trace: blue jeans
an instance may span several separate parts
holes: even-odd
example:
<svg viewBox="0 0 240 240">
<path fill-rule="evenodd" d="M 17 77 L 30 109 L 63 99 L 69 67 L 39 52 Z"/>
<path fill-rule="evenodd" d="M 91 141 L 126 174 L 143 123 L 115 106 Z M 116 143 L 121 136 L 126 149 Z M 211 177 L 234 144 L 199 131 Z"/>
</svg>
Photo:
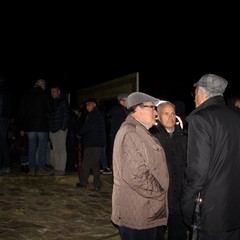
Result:
<svg viewBox="0 0 240 240">
<path fill-rule="evenodd" d="M 100 162 L 102 169 L 107 168 L 108 168 L 108 162 L 106 152 L 106 144 L 102 149 L 100 160 Z"/>
<path fill-rule="evenodd" d="M 29 151 L 29 167 L 32 168 L 38 168 L 36 169 L 45 168 L 47 150 L 47 146 L 48 132 L 28 132 Z M 36 158 L 36 151 L 38 147 L 38 154 L 39 156 L 37 160 Z"/>
<path fill-rule="evenodd" d="M 46 159 L 45 164 L 48 165 L 52 165 L 51 161 L 50 160 L 50 156 L 51 146 L 51 142 L 49 141 L 47 141 L 47 146 L 46 155 Z M 38 163 L 39 155 L 39 149 L 37 146 L 36 155 L 36 160 Z"/>
</svg>

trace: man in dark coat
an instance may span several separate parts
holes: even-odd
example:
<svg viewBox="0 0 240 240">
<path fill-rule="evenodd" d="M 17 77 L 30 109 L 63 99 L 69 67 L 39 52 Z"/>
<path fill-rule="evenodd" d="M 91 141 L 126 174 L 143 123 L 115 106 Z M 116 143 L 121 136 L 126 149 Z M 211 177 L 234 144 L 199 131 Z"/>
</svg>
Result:
<svg viewBox="0 0 240 240">
<path fill-rule="evenodd" d="M 150 131 L 160 142 L 164 149 L 166 157 L 169 174 L 170 183 L 169 181 L 168 200 L 169 215 L 168 224 L 168 240 L 187 240 L 187 229 L 184 223 L 180 208 L 180 197 L 186 164 L 187 154 L 187 137 L 184 132 L 177 120 L 176 114 L 175 105 L 167 101 L 163 101 L 157 108 L 158 115 L 157 124 L 152 127 Z"/>
<path fill-rule="evenodd" d="M 88 179 L 91 172 L 92 171 L 94 179 L 93 181 L 96 191 L 100 190 L 101 185 L 100 176 L 100 158 L 102 150 L 106 143 L 106 137 L 105 122 L 104 117 L 98 106 L 99 106 L 98 99 L 90 98 L 86 101 L 85 105 L 88 112 L 85 122 L 77 134 L 81 137 L 83 152 L 82 167 L 80 177 L 80 182 L 76 184 L 78 188 L 86 188 L 88 183 Z"/>
<path fill-rule="evenodd" d="M 224 240 L 228 239 L 235 240 L 240 240 L 240 188 L 235 186 L 239 182 L 240 164 L 240 143 L 239 139 L 240 133 L 240 119 L 239 115 L 226 106 L 223 95 L 228 83 L 225 79 L 214 74 L 206 74 L 200 78 L 200 80 L 194 84 L 195 90 L 195 101 L 196 109 L 192 111 L 187 118 L 188 126 L 188 139 L 187 166 L 185 172 L 186 176 L 181 197 L 181 205 L 185 221 L 187 225 L 191 226 L 195 199 L 197 194 L 201 192 L 202 199 L 200 221 L 199 240 L 211 239 L 212 240 Z"/>
<path fill-rule="evenodd" d="M 50 104 L 49 97 L 46 92 L 46 81 L 43 79 L 38 79 L 33 87 L 29 90 L 28 90 L 23 99 L 19 108 L 18 118 L 18 122 L 22 137 L 26 132 L 28 136 L 29 149 L 28 154 L 29 166 L 30 170 L 28 174 L 30 176 L 37 174 L 38 175 L 45 175 L 49 174 L 44 168 L 46 163 L 47 145 L 48 136 L 49 130 L 49 126 L 48 122 L 49 120 Z M 38 151 L 38 154 L 35 153 Z"/>
</svg>

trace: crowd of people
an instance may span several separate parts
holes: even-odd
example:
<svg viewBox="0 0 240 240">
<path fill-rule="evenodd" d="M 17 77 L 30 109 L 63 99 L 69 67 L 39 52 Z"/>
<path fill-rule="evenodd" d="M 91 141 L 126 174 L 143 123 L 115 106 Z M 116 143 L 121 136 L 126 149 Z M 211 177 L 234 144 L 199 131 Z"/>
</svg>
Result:
<svg viewBox="0 0 240 240">
<path fill-rule="evenodd" d="M 75 186 L 82 189 L 87 188 L 89 175 L 93 175 L 93 184 L 97 192 L 101 189 L 101 179 L 100 174 L 112 174 L 113 178 L 112 207 L 111 222 L 119 229 L 121 240 L 158 240 L 165 239 L 166 234 L 168 240 L 188 240 L 192 239 L 205 240 L 240 240 L 240 191 L 236 186 L 239 177 L 240 167 L 240 98 L 236 97 L 224 101 L 224 93 L 229 81 L 220 76 L 213 74 L 205 74 L 194 84 L 195 90 L 194 97 L 195 109 L 187 116 L 183 114 L 179 115 L 179 102 L 174 103 L 167 100 L 161 100 L 142 92 L 120 93 L 116 98 L 117 102 L 108 112 L 104 111 L 99 100 L 94 98 L 87 99 L 82 106 L 70 106 L 59 85 L 50 86 L 50 94 L 46 94 L 47 82 L 43 79 L 38 79 L 32 88 L 25 93 L 20 103 L 15 121 L 11 121 L 11 94 L 7 88 L 5 78 L 0 75 L 0 151 L 1 175 L 8 175 L 11 171 L 11 153 L 18 154 L 21 170 L 26 176 L 45 175 L 64 175 L 67 169 L 74 170 L 78 173 L 79 181 Z"/>
<path fill-rule="evenodd" d="M 44 79 L 37 79 L 32 88 L 26 89 L 16 108 L 15 118 L 11 118 L 11 93 L 5 77 L 1 76 L 1 129 L 2 131 L 1 154 L 5 154 L 1 157 L 1 176 L 11 174 L 11 159 L 19 161 L 20 169 L 21 173 L 27 176 L 56 175 L 65 175 L 66 171 L 76 171 L 79 176 L 79 181 L 76 185 L 81 188 L 82 186 L 86 187 L 89 175 L 94 175 L 94 183 L 97 191 L 101 186 L 99 174 L 112 174 L 111 160 L 107 151 L 111 151 L 113 145 L 108 144 L 107 138 L 112 139 L 119 127 L 126 117 L 126 113 L 125 109 L 127 94 L 121 92 L 116 98 L 117 102 L 113 106 L 108 113 L 104 111 L 98 99 L 92 98 L 87 99 L 81 106 L 71 106 L 62 92 L 61 87 L 57 84 L 49 86 Z"/>
</svg>

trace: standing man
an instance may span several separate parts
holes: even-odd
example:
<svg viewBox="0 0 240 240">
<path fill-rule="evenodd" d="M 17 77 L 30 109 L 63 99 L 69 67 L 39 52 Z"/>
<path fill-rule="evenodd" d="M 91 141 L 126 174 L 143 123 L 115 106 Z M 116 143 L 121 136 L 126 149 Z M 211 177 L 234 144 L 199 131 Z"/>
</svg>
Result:
<svg viewBox="0 0 240 240">
<path fill-rule="evenodd" d="M 27 175 L 31 176 L 35 175 L 36 170 L 38 175 L 47 175 L 50 173 L 44 169 L 46 162 L 47 146 L 47 142 L 49 130 L 49 122 L 50 103 L 49 98 L 46 92 L 46 81 L 43 79 L 38 79 L 33 87 L 27 93 L 24 97 L 19 110 L 19 126 L 21 130 L 20 133 L 23 137 L 26 132 L 28 136 L 29 149 L 28 154 L 29 166 L 30 169 Z M 36 158 L 37 147 L 38 149 L 38 159 Z"/>
<path fill-rule="evenodd" d="M 201 192 L 202 197 L 200 227 L 198 240 L 204 240 L 208 239 L 215 240 L 240 240 L 240 188 L 235 186 L 239 182 L 240 164 L 240 143 L 239 139 L 240 133 L 240 119 L 239 115 L 226 106 L 223 95 L 228 83 L 225 79 L 214 74 L 206 74 L 201 77 L 199 81 L 194 84 L 195 90 L 195 101 L 196 109 L 187 117 L 188 127 L 188 144 L 186 177 L 181 198 L 181 203 L 185 221 L 188 226 L 191 226 L 194 209 L 194 202 L 198 193 Z"/>
<path fill-rule="evenodd" d="M 103 114 L 99 108 L 99 101 L 94 98 L 90 98 L 85 102 L 86 109 L 88 113 L 85 121 L 83 125 L 80 129 L 78 133 L 79 137 L 81 137 L 82 146 L 83 148 L 83 152 L 82 167 L 80 175 L 80 182 L 76 184 L 78 188 L 86 188 L 88 184 L 88 180 L 91 170 L 94 178 L 93 180 L 96 191 L 99 191 L 101 187 L 100 174 L 100 158 L 103 148 L 106 144 L 106 137 L 105 122 Z"/>
<path fill-rule="evenodd" d="M 54 174 L 57 175 L 64 175 L 66 166 L 67 158 L 66 142 L 68 127 L 69 115 L 70 113 L 69 104 L 66 99 L 61 93 L 60 87 L 56 86 L 52 86 L 51 89 L 51 94 L 52 98 L 51 102 L 50 125 L 50 131 L 49 136 L 52 144 L 54 156 L 54 167 L 55 169 Z"/>
<path fill-rule="evenodd" d="M 149 130 L 154 124 L 157 113 L 155 109 L 158 99 L 141 92 L 133 92 L 128 97 L 128 115 L 125 121 L 121 126 L 117 134 L 114 142 L 113 157 L 113 173 L 114 179 L 112 201 L 112 214 L 111 219 L 119 228 L 121 240 L 164 240 L 164 231 L 168 218 L 168 212 L 167 195 L 169 182 L 169 178 L 166 160 L 164 151 L 159 141 L 150 134 Z"/>
<path fill-rule="evenodd" d="M 187 228 L 184 223 L 183 218 L 180 207 L 180 194 L 182 189 L 182 185 L 184 177 L 184 173 L 186 165 L 187 155 L 187 137 L 179 124 L 177 124 L 176 119 L 177 119 L 176 114 L 175 105 L 168 101 L 164 101 L 157 107 L 158 113 L 158 118 L 157 125 L 154 125 L 149 131 L 159 140 L 163 147 L 165 151 L 169 174 L 170 181 L 169 185 L 168 196 L 168 200 L 169 216 L 167 229 L 168 235 L 168 240 L 187 240 Z"/>
</svg>

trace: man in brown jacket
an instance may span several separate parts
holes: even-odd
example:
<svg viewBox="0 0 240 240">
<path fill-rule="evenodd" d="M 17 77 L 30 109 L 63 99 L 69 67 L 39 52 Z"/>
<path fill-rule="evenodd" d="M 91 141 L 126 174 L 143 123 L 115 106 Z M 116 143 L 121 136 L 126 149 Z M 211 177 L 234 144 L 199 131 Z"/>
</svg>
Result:
<svg viewBox="0 0 240 240">
<path fill-rule="evenodd" d="M 128 96 L 128 115 L 125 121 L 122 125 L 117 134 L 114 142 L 113 155 L 113 173 L 114 179 L 112 199 L 112 222 L 118 226 L 121 238 L 121 240 L 159 240 L 164 239 L 164 229 L 167 224 L 168 216 L 167 195 L 169 183 L 169 178 L 164 150 L 158 140 L 153 137 L 149 132 L 149 128 L 153 126 L 157 113 L 155 109 L 158 99 L 141 92 L 134 92 Z"/>
</svg>

